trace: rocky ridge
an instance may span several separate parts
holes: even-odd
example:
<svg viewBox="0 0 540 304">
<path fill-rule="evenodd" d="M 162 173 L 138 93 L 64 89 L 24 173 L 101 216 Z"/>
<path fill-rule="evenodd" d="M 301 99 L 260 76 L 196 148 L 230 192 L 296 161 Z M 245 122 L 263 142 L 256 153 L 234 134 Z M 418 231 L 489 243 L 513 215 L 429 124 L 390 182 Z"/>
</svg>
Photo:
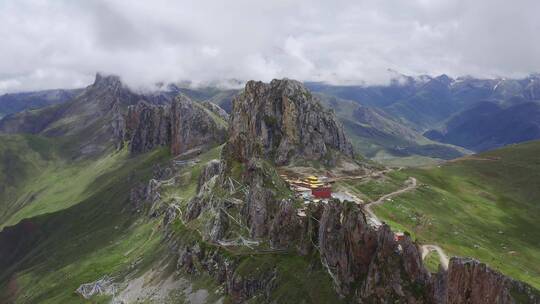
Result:
<svg viewBox="0 0 540 304">
<path fill-rule="evenodd" d="M 112 145 L 121 148 L 129 140 L 132 154 L 147 152 L 158 146 L 170 146 L 173 154 L 178 155 L 191 149 L 223 143 L 225 139 L 227 114 L 218 106 L 208 102 L 201 105 L 182 95 L 172 97 L 164 93 L 138 93 L 125 86 L 119 77 L 110 75 L 106 76 L 98 73 L 93 84 L 84 89 L 78 96 L 67 102 L 33 111 L 27 111 L 10 115 L 0 120 L 0 133 L 30 133 L 53 137 L 64 136 L 72 136 L 80 142 L 80 151 L 83 155 L 100 153 Z"/>
<path fill-rule="evenodd" d="M 179 155 L 192 149 L 206 147 L 223 143 L 226 135 L 226 123 L 220 118 L 213 117 L 213 111 L 220 114 L 220 109 L 217 105 L 213 105 L 210 110 L 192 101 L 184 95 L 177 95 L 170 105 L 156 105 L 145 102 L 140 102 L 136 105 L 128 107 L 127 114 L 122 118 L 124 129 L 119 140 L 127 140 L 130 144 L 130 152 L 135 153 L 143 153 L 149 151 L 158 146 L 170 146 L 172 155 Z"/>
<path fill-rule="evenodd" d="M 429 273 L 423 265 L 419 246 L 407 236 L 399 241 L 394 239 L 394 234 L 386 224 L 377 228 L 369 225 L 362 210 L 356 204 L 333 201 L 328 204 L 310 204 L 306 211 L 307 217 L 298 216 L 291 200 L 277 200 L 273 218 L 265 224 L 267 239 L 274 250 L 292 250 L 302 256 L 308 256 L 314 253 L 319 253 L 321 264 L 326 268 L 334 283 L 336 292 L 344 298 L 362 302 L 385 303 L 389 302 L 408 303 L 522 303 L 517 300 L 527 299 L 524 303 L 538 303 L 540 299 L 533 289 L 525 284 L 512 280 L 477 261 L 465 258 L 453 258 L 447 271 L 442 269 L 436 274 Z M 236 273 L 241 260 L 224 258 L 227 254 L 220 251 L 218 246 L 208 252 L 201 249 L 200 242 L 210 244 L 220 244 L 227 236 L 226 230 L 233 225 L 222 212 L 216 212 L 218 221 L 211 220 L 208 237 L 188 244 L 178 242 L 178 236 L 169 235 L 171 241 L 175 246 L 174 251 L 179 253 L 179 268 L 192 271 L 195 264 L 209 265 L 207 271 L 232 292 L 237 303 L 241 303 L 256 295 L 269 300 L 272 289 L 277 287 L 270 283 L 277 274 L 272 271 L 259 278 L 245 278 Z M 219 172 L 220 162 L 215 161 L 207 167 L 203 184 L 200 189 L 204 192 L 209 183 L 214 183 L 217 176 L 209 172 Z M 212 201 L 210 206 L 203 200 L 197 200 L 199 211 L 185 219 L 185 223 L 196 220 L 206 207 L 211 209 L 221 205 L 217 200 Z M 218 257 L 226 259 L 215 262 Z M 257 231 L 252 231 L 252 235 L 256 235 Z"/>
<path fill-rule="evenodd" d="M 164 221 L 171 250 L 178 257 L 177 268 L 192 273 L 203 271 L 225 285 L 225 290 L 237 304 L 256 297 L 264 302 L 270 302 L 278 271 L 275 267 L 256 276 L 241 274 L 241 257 L 233 257 L 222 250 L 227 247 L 266 243 L 272 250 L 293 252 L 300 256 L 319 255 L 321 266 L 325 268 L 333 281 L 335 290 L 342 298 L 361 303 L 516 303 L 524 298 L 527 303 L 538 303 L 539 297 L 531 287 L 514 281 L 478 262 L 460 258 L 453 258 L 448 269 L 431 275 L 424 266 L 419 247 L 409 236 L 397 241 L 388 225 L 370 226 L 361 207 L 351 202 L 336 202 L 307 204 L 304 217 L 297 214 L 296 202 L 273 167 L 305 158 L 312 160 L 322 160 L 329 149 L 334 149 L 347 156 L 352 156 L 347 140 L 341 138 L 339 128 L 330 112 L 322 118 L 312 113 L 304 113 L 299 109 L 318 110 L 316 105 L 299 105 L 291 100 L 311 103 L 308 92 L 299 83 L 288 80 L 275 81 L 269 85 L 252 82 L 247 84 L 243 94 L 235 98 L 229 124 L 229 140 L 223 150 L 221 159 L 210 162 L 203 170 L 198 182 L 197 193 L 185 206 L 185 210 L 182 215 L 176 207 L 167 209 Z M 296 137 L 315 125 L 322 129 L 335 131 L 331 140 L 310 137 L 303 139 Z M 310 122 L 305 125 L 296 124 L 305 118 Z M 197 234 L 186 227 L 199 227 Z M 317 117 L 317 123 L 305 117 Z"/>
</svg>

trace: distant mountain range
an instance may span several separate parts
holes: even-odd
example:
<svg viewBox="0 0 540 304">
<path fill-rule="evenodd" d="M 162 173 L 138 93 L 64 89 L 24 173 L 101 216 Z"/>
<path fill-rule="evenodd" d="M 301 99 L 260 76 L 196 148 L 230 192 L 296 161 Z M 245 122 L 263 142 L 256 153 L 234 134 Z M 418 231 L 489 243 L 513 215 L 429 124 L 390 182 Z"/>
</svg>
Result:
<svg viewBox="0 0 540 304">
<path fill-rule="evenodd" d="M 400 122 L 380 108 L 362 105 L 357 102 L 323 94 L 316 94 L 325 106 L 334 110 L 337 116 L 342 122 L 355 147 L 365 156 L 386 163 L 394 163 L 398 159 L 400 164 L 414 164 L 419 162 L 423 163 L 431 159 L 453 159 L 468 153 L 466 149 L 446 144 L 442 144 L 427 138 L 417 131 Z"/>
<path fill-rule="evenodd" d="M 454 79 L 446 75 L 413 77 L 404 76 L 386 86 L 338 86 L 319 83 L 307 83 L 308 87 L 317 92 L 354 101 L 362 105 L 372 107 L 384 112 L 396 122 L 425 135 L 430 139 L 461 146 L 465 148 L 480 151 L 523 141 L 540 138 L 538 123 L 538 113 L 540 109 L 540 75 L 535 74 L 522 79 L 481 79 L 466 77 Z"/>
<path fill-rule="evenodd" d="M 71 99 L 82 91 L 79 89 L 70 90 L 58 89 L 56 90 L 48 90 L 32 92 L 13 93 L 0 95 L 0 118 L 6 115 L 22 111 L 26 109 L 35 109 L 64 102 Z"/>
<path fill-rule="evenodd" d="M 452 117 L 444 126 L 443 131 L 435 130 L 431 130 L 425 133 L 425 136 L 433 140 L 461 146 L 476 151 L 482 151 L 489 150 L 493 148 L 540 138 L 540 102 L 524 102 L 508 106 L 507 107 L 493 102 L 485 101 L 477 104 L 473 107 L 462 112 Z"/>
<path fill-rule="evenodd" d="M 344 86 L 310 82 L 305 84 L 321 100 L 323 105 L 334 110 L 351 138 L 357 150 L 367 157 L 387 163 L 399 165 L 412 165 L 458 157 L 473 151 L 482 151 L 506 145 L 540 138 L 540 75 L 535 74 L 522 79 L 479 79 L 470 77 L 452 78 L 446 75 L 413 77 L 401 75 L 387 85 L 367 86 Z M 54 90 L 0 95 L 0 116 L 7 116 L 0 124 L 6 132 L 15 119 L 20 124 L 23 118 L 32 120 L 34 110 L 22 114 L 15 113 L 63 103 L 81 94 L 82 90 Z M 158 104 L 170 103 L 173 97 L 181 93 L 198 102 L 209 101 L 230 112 L 232 99 L 241 91 L 233 88 L 229 89 L 215 86 L 196 87 L 181 83 L 168 85 L 153 93 L 139 94 L 135 99 L 149 99 Z M 58 116 L 54 106 L 39 113 L 40 121 Z M 37 130 L 26 130 L 33 134 Z M 32 123 L 34 128 L 40 124 Z"/>
</svg>

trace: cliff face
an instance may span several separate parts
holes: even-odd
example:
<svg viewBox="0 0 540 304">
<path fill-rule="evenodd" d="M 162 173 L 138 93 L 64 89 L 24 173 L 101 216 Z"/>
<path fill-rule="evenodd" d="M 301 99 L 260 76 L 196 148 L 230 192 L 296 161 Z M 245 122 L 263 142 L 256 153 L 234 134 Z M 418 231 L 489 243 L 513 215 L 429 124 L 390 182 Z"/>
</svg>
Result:
<svg viewBox="0 0 540 304">
<path fill-rule="evenodd" d="M 322 263 L 327 267 L 334 280 L 337 291 L 344 296 L 356 295 L 359 299 L 381 302 L 404 299 L 418 303 L 430 303 L 430 295 L 426 292 L 429 288 L 429 274 L 422 264 L 421 255 L 416 245 L 407 237 L 400 241 L 394 241 L 394 235 L 388 226 L 384 225 L 377 229 L 370 227 L 367 223 L 364 215 L 359 208 L 352 204 L 344 204 L 334 201 L 324 206 L 324 211 L 320 220 L 319 235 L 319 244 Z"/>
<path fill-rule="evenodd" d="M 252 157 L 261 157 L 272 161 L 278 165 L 284 165 L 297 158 L 302 158 L 306 160 L 322 161 L 328 164 L 332 164 L 334 160 L 330 154 L 332 149 L 351 157 L 353 153 L 352 146 L 345 136 L 342 126 L 337 121 L 333 113 L 326 110 L 316 101 L 308 90 L 299 82 L 287 79 L 275 80 L 268 84 L 252 81 L 248 82 L 243 92 L 234 99 L 229 128 L 229 144 L 231 152 L 239 161 L 246 161 Z"/>
<path fill-rule="evenodd" d="M 183 95 L 179 95 L 173 100 L 171 105 L 155 105 L 144 102 L 141 102 L 134 106 L 128 107 L 127 113 L 124 119 L 125 130 L 123 139 L 129 140 L 130 144 L 130 149 L 132 153 L 144 153 L 158 146 L 170 146 L 173 155 L 178 155 L 191 149 L 220 144 L 224 142 L 226 138 L 226 124 L 212 116 L 211 111 L 192 101 L 187 97 Z"/>
<path fill-rule="evenodd" d="M 495 303 L 493 304 L 506 303 L 540 303 L 540 296 L 529 286 L 520 282 L 511 279 L 491 269 L 485 264 L 473 259 L 465 258 L 451 258 L 447 273 L 444 272 L 446 284 L 442 289 L 442 296 L 439 297 L 442 303 L 453 304 L 475 303 L 482 304 Z"/>
<path fill-rule="evenodd" d="M 207 103 L 201 105 L 182 95 L 172 98 L 163 94 L 139 94 L 126 87 L 117 76 L 105 76 L 97 74 L 94 83 L 86 88 L 71 101 L 33 111 L 22 112 L 6 117 L 0 121 L 0 133 L 30 133 L 48 136 L 64 136 L 71 135 L 79 139 L 82 154 L 91 154 L 103 151 L 112 145 L 121 148 L 126 140 L 130 142 L 130 150 L 133 154 L 147 152 L 158 146 L 170 146 L 173 154 L 177 155 L 194 148 L 199 148 L 223 143 L 226 138 L 227 114 L 218 105 Z"/>
<path fill-rule="evenodd" d="M 132 153 L 143 153 L 149 151 L 158 146 L 165 146 L 170 144 L 171 136 L 171 121 L 168 107 L 152 105 L 145 102 L 141 102 L 136 105 L 129 107 L 125 118 L 126 124 L 126 137 L 130 139 L 130 149 Z"/>
</svg>

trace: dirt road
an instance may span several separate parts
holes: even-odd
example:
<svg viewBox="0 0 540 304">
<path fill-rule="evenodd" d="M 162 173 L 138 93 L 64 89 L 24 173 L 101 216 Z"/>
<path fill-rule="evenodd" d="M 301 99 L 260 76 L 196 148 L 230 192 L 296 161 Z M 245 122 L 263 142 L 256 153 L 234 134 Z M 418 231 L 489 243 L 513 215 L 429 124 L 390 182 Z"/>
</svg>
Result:
<svg viewBox="0 0 540 304">
<path fill-rule="evenodd" d="M 390 198 L 411 190 L 417 187 L 417 181 L 415 177 L 410 177 L 406 182 L 407 186 L 406 187 L 385 195 L 381 197 L 377 200 L 364 205 L 365 210 L 368 216 L 369 221 L 374 225 L 379 227 L 382 223 L 372 210 L 372 207 L 383 203 Z"/>
<path fill-rule="evenodd" d="M 377 200 L 364 205 L 364 208 L 367 214 L 368 221 L 373 225 L 378 227 L 382 224 L 381 220 L 376 216 L 372 209 L 373 206 L 380 205 L 384 203 L 388 199 L 406 192 L 415 189 L 417 186 L 417 181 L 415 177 L 410 177 L 406 182 L 406 187 L 400 189 L 388 194 L 384 195 Z M 428 244 L 421 246 L 421 253 L 423 261 L 431 251 L 435 251 L 438 253 L 441 265 L 444 269 L 448 269 L 449 259 L 445 253 L 442 248 L 436 245 Z"/>
<path fill-rule="evenodd" d="M 434 245 L 428 244 L 430 245 L 422 245 L 421 248 L 422 259 L 424 260 L 431 251 L 435 251 L 438 253 L 440 260 L 441 264 L 446 271 L 447 267 L 448 269 L 449 259 L 440 246 Z"/>
</svg>

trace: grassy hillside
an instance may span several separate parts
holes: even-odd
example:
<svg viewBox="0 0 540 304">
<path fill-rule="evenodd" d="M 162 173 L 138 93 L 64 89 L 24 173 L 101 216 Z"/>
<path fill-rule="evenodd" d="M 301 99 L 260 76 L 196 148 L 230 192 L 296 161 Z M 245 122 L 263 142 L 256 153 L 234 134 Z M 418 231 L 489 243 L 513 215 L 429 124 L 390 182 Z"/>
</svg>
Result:
<svg viewBox="0 0 540 304">
<path fill-rule="evenodd" d="M 396 197 L 375 209 L 377 214 L 397 229 L 409 231 L 423 243 L 434 243 L 440 245 L 451 255 L 472 256 L 513 277 L 527 282 L 540 289 L 540 231 L 537 227 L 540 220 L 540 141 L 510 146 L 497 150 L 463 158 L 437 167 L 411 169 L 392 173 L 387 181 L 383 181 L 379 188 L 392 186 L 407 176 L 415 176 L 420 183 L 417 189 Z"/>
<path fill-rule="evenodd" d="M 464 149 L 454 146 L 431 141 L 419 133 L 395 120 L 382 110 L 363 106 L 354 101 L 346 100 L 323 94 L 316 93 L 317 97 L 321 100 L 324 106 L 334 110 L 337 116 L 343 124 L 346 132 L 357 150 L 363 155 L 384 164 L 399 166 L 414 166 L 430 164 L 440 162 L 446 159 L 451 159 L 459 157 L 469 152 Z"/>
<path fill-rule="evenodd" d="M 26 218 L 20 225 L 5 227 L 0 239 L 4 247 L 0 252 L 3 258 L 0 264 L 0 302 L 17 293 L 17 303 L 76 303 L 85 301 L 73 292 L 80 284 L 93 281 L 107 274 L 121 275 L 133 265 L 138 264 L 137 270 L 144 270 L 146 263 L 152 262 L 155 255 L 159 255 L 161 234 L 157 232 L 158 222 L 146 219 L 136 212 L 134 207 L 129 205 L 130 189 L 140 181 L 148 181 L 154 164 L 169 158 L 169 153 L 164 149 L 132 158 L 125 157 L 128 153 L 121 151 L 84 165 L 76 164 L 74 169 L 68 166 L 54 178 L 39 180 L 44 186 L 53 188 L 58 187 L 55 191 L 51 190 L 36 199 L 36 203 L 23 208 Z M 40 206 L 48 212 L 35 211 L 34 206 Z M 13 222 L 13 217 L 4 224 Z M 87 172 L 93 171 L 93 177 Z"/>
<path fill-rule="evenodd" d="M 72 160 L 66 152 L 66 146 L 60 140 L 29 135 L 2 135 L 0 149 L 0 184 L 3 188 L 0 192 L 0 228 L 15 224 L 22 219 L 67 208 L 87 198 L 100 189 L 91 186 L 107 173 L 118 169 L 127 161 L 128 155 L 127 151 L 109 154 L 96 158 L 88 159 Z"/>
</svg>

